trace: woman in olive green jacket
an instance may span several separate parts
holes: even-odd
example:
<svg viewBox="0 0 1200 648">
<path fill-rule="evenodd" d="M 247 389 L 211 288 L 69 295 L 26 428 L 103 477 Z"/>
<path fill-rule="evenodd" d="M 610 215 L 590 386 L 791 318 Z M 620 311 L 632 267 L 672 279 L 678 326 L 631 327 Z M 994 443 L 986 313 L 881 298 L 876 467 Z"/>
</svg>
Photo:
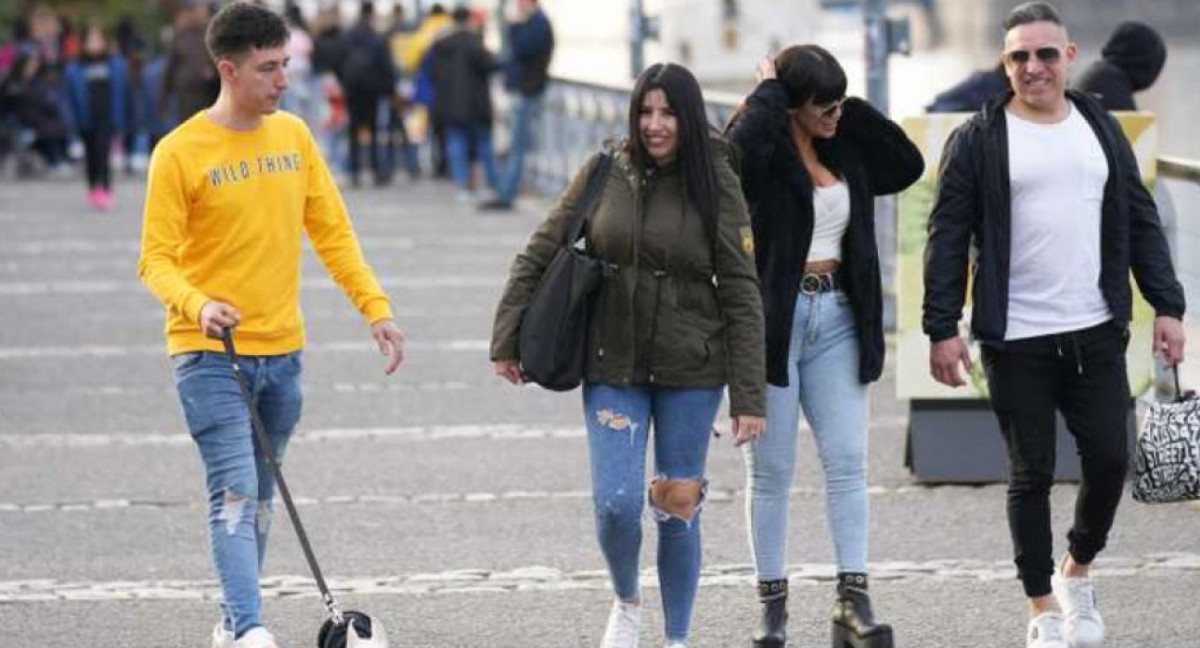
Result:
<svg viewBox="0 0 1200 648">
<path fill-rule="evenodd" d="M 763 432 L 765 378 L 762 310 L 754 263 L 753 236 L 729 147 L 709 135 L 700 88 L 691 73 L 679 65 L 658 63 L 641 74 L 630 102 L 629 141 L 607 145 L 613 160 L 585 232 L 589 251 L 611 266 L 589 316 L 584 398 L 598 535 L 616 595 L 602 644 L 606 648 L 636 647 L 641 601 L 637 583 L 645 484 L 645 456 L 652 426 L 656 474 L 648 498 L 659 528 L 658 566 L 668 646 L 686 646 L 700 566 L 699 516 L 705 491 L 704 467 L 710 433 L 726 384 L 729 388 L 733 431 L 738 442 L 755 439 Z M 522 382 L 517 345 L 520 320 L 549 261 L 568 236 L 567 228 L 600 156 L 594 156 L 582 169 L 515 263 L 497 312 L 491 350 L 496 373 L 515 383 Z"/>
</svg>

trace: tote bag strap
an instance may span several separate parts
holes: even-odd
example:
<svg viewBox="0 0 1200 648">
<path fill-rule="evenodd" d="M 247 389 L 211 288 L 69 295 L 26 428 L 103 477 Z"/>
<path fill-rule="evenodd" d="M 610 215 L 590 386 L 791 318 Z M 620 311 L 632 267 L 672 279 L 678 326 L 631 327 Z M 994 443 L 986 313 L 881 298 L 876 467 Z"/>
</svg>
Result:
<svg viewBox="0 0 1200 648">
<path fill-rule="evenodd" d="M 1174 401 L 1180 403 L 1188 401 L 1196 398 L 1196 393 L 1192 390 L 1184 391 L 1181 385 L 1179 374 L 1178 364 L 1171 367 L 1176 395 Z"/>
<path fill-rule="evenodd" d="M 589 175 L 585 190 L 579 204 L 572 223 L 566 245 L 570 246 L 575 244 L 583 234 L 583 230 L 585 223 L 590 217 L 595 207 L 595 203 L 605 183 L 612 164 L 612 155 L 606 152 L 601 152 L 598 162 Z"/>
</svg>

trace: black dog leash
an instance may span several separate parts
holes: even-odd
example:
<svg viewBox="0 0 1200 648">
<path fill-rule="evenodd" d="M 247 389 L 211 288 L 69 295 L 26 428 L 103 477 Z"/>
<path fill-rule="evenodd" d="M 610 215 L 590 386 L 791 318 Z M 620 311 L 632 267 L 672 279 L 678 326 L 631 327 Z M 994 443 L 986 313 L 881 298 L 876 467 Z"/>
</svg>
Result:
<svg viewBox="0 0 1200 648">
<path fill-rule="evenodd" d="M 252 436 L 259 451 L 270 465 L 283 500 L 304 554 L 322 597 L 323 602 L 333 622 L 338 625 L 342 625 L 344 621 L 342 611 L 327 586 L 288 488 L 281 469 L 254 403 L 250 386 L 238 363 L 232 335 L 232 329 L 227 327 L 222 329 L 222 339 L 226 355 L 230 363 L 250 413 L 253 432 Z"/>
</svg>

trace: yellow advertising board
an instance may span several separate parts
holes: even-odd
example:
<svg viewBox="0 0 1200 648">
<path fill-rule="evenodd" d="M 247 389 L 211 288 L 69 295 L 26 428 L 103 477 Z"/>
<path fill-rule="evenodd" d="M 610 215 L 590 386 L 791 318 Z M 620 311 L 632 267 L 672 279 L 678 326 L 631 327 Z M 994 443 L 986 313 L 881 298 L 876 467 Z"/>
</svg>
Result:
<svg viewBox="0 0 1200 648">
<path fill-rule="evenodd" d="M 936 382 L 929 372 L 929 342 L 921 327 L 923 292 L 923 261 L 929 215 L 932 209 L 944 145 L 952 131 L 972 116 L 967 113 L 929 114 L 906 119 L 901 123 L 908 136 L 922 152 L 926 163 L 925 175 L 900 195 L 898 207 L 896 293 L 897 316 L 896 355 L 897 368 L 896 391 L 898 399 L 979 399 L 988 395 L 977 343 L 970 344 L 974 368 L 967 387 L 954 389 Z M 1150 353 L 1154 312 L 1141 297 L 1135 286 L 1131 339 L 1127 353 L 1128 376 L 1133 396 L 1139 396 L 1152 386 L 1155 361 Z M 1114 113 L 1132 145 L 1145 185 L 1153 192 L 1156 177 L 1157 125 L 1153 113 Z M 968 340 L 971 314 L 970 291 L 969 285 L 960 332 Z"/>
</svg>

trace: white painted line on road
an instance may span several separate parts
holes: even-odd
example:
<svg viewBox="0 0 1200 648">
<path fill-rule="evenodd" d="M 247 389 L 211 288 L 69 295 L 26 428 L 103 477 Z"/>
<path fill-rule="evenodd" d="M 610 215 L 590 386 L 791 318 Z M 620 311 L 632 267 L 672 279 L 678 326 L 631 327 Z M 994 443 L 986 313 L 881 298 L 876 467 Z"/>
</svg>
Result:
<svg viewBox="0 0 1200 648">
<path fill-rule="evenodd" d="M 115 281 L 114 280 L 60 280 L 40 282 L 0 282 L 0 296 L 21 297 L 21 296 L 144 293 L 146 288 L 135 280 Z M 503 286 L 506 278 L 502 273 L 497 275 L 423 277 L 417 276 L 383 276 L 377 277 L 381 285 L 388 288 L 411 289 L 427 289 L 496 287 Z M 325 291 L 342 290 L 331 278 L 302 281 L 302 291 L 320 290 Z"/>
<path fill-rule="evenodd" d="M 20 261 L 9 258 L 0 264 L 0 272 L 26 277 L 43 275 L 48 271 L 69 276 L 80 275 L 90 275 L 100 272 L 115 275 L 119 278 L 136 277 L 137 255 L 115 255 L 106 253 L 101 255 L 80 257 L 73 255 L 70 260 L 56 258 L 49 262 L 42 256 L 21 257 Z M 506 250 L 497 250 L 493 256 L 476 249 L 467 252 L 457 253 L 444 251 L 437 254 L 438 260 L 443 267 L 458 268 L 491 264 L 511 260 L 511 253 Z M 426 269 L 430 264 L 427 256 L 409 255 L 374 254 L 368 256 L 368 260 L 376 272 L 381 272 L 383 268 L 393 268 L 416 271 Z M 305 260 L 304 275 L 316 278 L 323 273 L 316 256 L 307 256 Z"/>
<path fill-rule="evenodd" d="M 412 505 L 457 503 L 474 504 L 510 501 L 536 501 L 591 498 L 591 492 L 586 490 L 540 491 L 515 491 L 450 493 L 433 492 L 409 494 L 332 495 L 320 497 L 297 497 L 293 500 L 298 506 L 383 505 Z M 0 513 L 31 514 L 140 510 L 203 509 L 207 504 L 201 500 L 163 500 L 147 497 L 44 503 L 24 503 L 0 502 Z M 966 490 L 977 491 L 979 487 L 950 485 L 934 486 L 903 485 L 899 486 L 869 486 L 868 494 L 875 497 L 920 494 L 949 490 Z M 746 494 L 744 489 L 711 488 L 706 491 L 707 501 L 712 504 L 724 504 L 741 502 Z M 824 488 L 806 487 L 792 487 L 789 491 L 793 497 L 824 497 Z M 993 489 L 1001 489 L 1004 485 L 993 485 Z M 276 503 L 282 506 L 282 501 L 276 498 Z"/>
<path fill-rule="evenodd" d="M 51 253 L 68 253 L 73 254 L 126 252 L 136 256 L 140 251 L 140 241 L 133 238 L 101 240 L 54 238 L 54 239 L 26 241 L 0 247 L 0 254 L 7 255 L 22 255 L 39 256 Z"/>
<path fill-rule="evenodd" d="M 539 564 L 502 571 L 479 569 L 459 569 L 439 572 L 358 576 L 325 576 L 332 592 L 349 595 L 512 594 L 550 591 L 611 589 L 606 570 L 565 571 Z M 221 591 L 214 580 L 64 581 L 48 578 L 0 581 L 0 602 L 50 603 L 80 601 L 178 600 L 219 600 Z M 987 561 L 968 559 L 942 559 L 923 562 L 874 562 L 868 568 L 874 581 L 1009 581 L 1016 577 L 1011 561 Z M 1093 572 L 1102 579 L 1147 578 L 1166 574 L 1200 576 L 1200 553 L 1165 553 L 1133 558 L 1110 557 L 1096 559 Z M 750 564 L 720 564 L 703 566 L 699 585 L 704 589 L 734 587 L 749 590 L 756 578 Z M 263 598 L 319 596 L 313 579 L 298 574 L 265 577 L 260 581 Z M 820 563 L 789 564 L 791 586 L 826 587 L 836 579 L 836 565 Z M 639 574 L 640 586 L 649 590 L 659 587 L 655 568 L 646 568 Z"/>
<path fill-rule="evenodd" d="M 580 426 L 509 424 L 467 425 L 462 425 L 305 429 L 298 430 L 291 443 L 358 440 L 392 440 L 412 442 L 426 442 L 459 439 L 520 440 L 579 438 L 586 435 L 585 428 Z M 191 446 L 191 438 L 183 431 L 169 434 L 149 432 L 83 433 L 22 432 L 0 434 L 0 447 L 29 448 L 88 448 L 118 446 L 127 447 L 150 446 Z M 871 422 L 871 429 L 891 429 L 905 424 L 908 418 L 901 416 L 879 418 Z M 800 426 L 803 431 L 808 432 L 808 426 Z M 722 436 L 729 433 L 722 430 Z"/>
<path fill-rule="evenodd" d="M 511 424 L 507 425 L 414 426 L 402 427 L 346 428 L 298 430 L 291 443 L 377 439 L 409 441 L 435 441 L 453 439 L 488 439 L 493 440 L 573 438 L 584 436 L 583 427 L 552 427 Z M 33 448 L 80 448 L 118 446 L 190 446 L 193 440 L 185 433 L 128 433 L 20 433 L 0 435 L 0 447 Z"/>
<path fill-rule="evenodd" d="M 512 235 L 450 237 L 436 236 L 427 238 L 363 236 L 360 232 L 359 239 L 364 251 L 383 250 L 404 250 L 440 248 L 484 248 L 489 249 L 518 248 L 527 244 L 528 236 Z M 93 253 L 100 254 L 127 253 L 135 257 L 140 253 L 140 240 L 132 238 L 102 240 L 57 238 L 42 240 L 31 240 L 0 246 L 0 255 L 40 256 L 53 253 L 86 254 Z"/>
<path fill-rule="evenodd" d="M 307 381 L 304 386 L 305 393 L 310 395 L 323 393 L 354 394 L 358 393 L 371 394 L 433 393 L 451 391 L 464 391 L 472 388 L 472 384 L 461 381 L 429 382 L 370 382 L 356 383 L 338 382 L 328 385 Z M 25 398 L 38 395 L 51 395 L 56 398 L 69 397 L 141 397 L 149 395 L 155 395 L 173 398 L 178 397 L 175 387 L 158 387 L 111 385 L 57 387 L 51 393 L 41 388 L 19 387 L 0 387 L 0 397 Z"/>
<path fill-rule="evenodd" d="M 406 305 L 402 308 L 395 307 L 397 318 L 401 324 L 419 318 L 431 318 L 443 322 L 452 318 L 474 318 L 485 317 L 490 319 L 494 311 L 494 303 L 478 303 L 476 304 L 459 304 L 425 308 Z M 164 309 L 160 307 L 140 308 L 135 312 L 115 309 L 92 311 L 88 316 L 89 323 L 116 321 L 126 324 L 134 320 L 149 320 L 161 323 L 164 317 Z M 359 322 L 357 313 L 346 307 L 338 308 L 305 308 L 302 313 L 307 323 L 324 320 L 338 320 L 348 322 Z"/>
<path fill-rule="evenodd" d="M 165 344 L 161 343 L 140 345 L 89 345 L 67 346 L 30 346 L 0 347 L 0 361 L 11 360 L 94 357 L 118 357 L 152 355 L 166 356 Z M 455 339 L 441 340 L 417 339 L 406 342 L 406 349 L 459 352 L 466 351 L 486 351 L 491 347 L 488 339 Z M 373 341 L 347 340 L 333 342 L 309 344 L 305 349 L 305 353 L 342 352 L 369 352 L 378 353 L 378 347 Z"/>
</svg>

